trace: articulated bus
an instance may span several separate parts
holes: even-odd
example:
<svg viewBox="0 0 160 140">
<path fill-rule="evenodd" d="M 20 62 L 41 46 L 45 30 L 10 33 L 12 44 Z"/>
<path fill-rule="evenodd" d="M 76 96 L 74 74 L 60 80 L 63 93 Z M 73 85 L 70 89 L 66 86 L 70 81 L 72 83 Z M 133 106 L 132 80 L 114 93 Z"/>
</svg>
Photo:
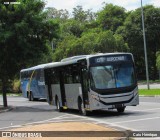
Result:
<svg viewBox="0 0 160 140">
<path fill-rule="evenodd" d="M 25 97 L 29 99 L 29 101 L 33 101 L 33 100 L 42 98 L 45 99 L 47 98 L 45 91 L 45 87 L 44 74 L 44 66 L 47 65 L 53 64 L 54 63 L 50 63 L 46 64 L 43 64 L 39 65 L 26 69 L 22 69 L 20 72 L 21 88 L 22 93 L 23 97 Z"/>
<path fill-rule="evenodd" d="M 139 104 L 139 99 L 137 83 L 134 61 L 132 54 L 128 53 L 107 53 L 105 54 L 85 55 L 68 58 L 64 59 L 60 62 L 44 66 L 45 84 L 48 104 L 57 106 L 58 111 L 62 111 L 68 108 L 71 109 L 77 109 L 84 115 L 88 115 L 89 112 L 96 110 L 102 110 L 117 109 L 118 112 L 124 112 L 126 106 L 135 106 Z"/>
</svg>

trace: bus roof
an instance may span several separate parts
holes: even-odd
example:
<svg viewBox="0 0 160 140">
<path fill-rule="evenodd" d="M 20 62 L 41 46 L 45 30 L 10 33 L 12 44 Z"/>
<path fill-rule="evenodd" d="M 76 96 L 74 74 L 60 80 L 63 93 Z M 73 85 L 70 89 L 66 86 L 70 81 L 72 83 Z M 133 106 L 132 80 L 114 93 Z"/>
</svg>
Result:
<svg viewBox="0 0 160 140">
<path fill-rule="evenodd" d="M 31 70 L 44 69 L 45 65 L 46 66 L 52 65 L 59 62 L 52 62 L 50 63 L 42 64 L 32 67 L 25 69 L 23 69 L 19 72 L 30 71 Z"/>
<path fill-rule="evenodd" d="M 133 55 L 130 53 L 98 53 L 98 54 L 84 55 L 75 56 L 67 58 L 61 60 L 61 62 L 53 63 L 49 65 L 45 65 L 44 68 L 44 69 L 49 68 L 60 66 L 66 66 L 64 65 L 74 64 L 78 62 L 78 61 L 86 58 L 86 59 L 99 56 L 102 56 L 109 55 L 107 56 L 112 55 L 119 55 L 126 54 Z"/>
</svg>

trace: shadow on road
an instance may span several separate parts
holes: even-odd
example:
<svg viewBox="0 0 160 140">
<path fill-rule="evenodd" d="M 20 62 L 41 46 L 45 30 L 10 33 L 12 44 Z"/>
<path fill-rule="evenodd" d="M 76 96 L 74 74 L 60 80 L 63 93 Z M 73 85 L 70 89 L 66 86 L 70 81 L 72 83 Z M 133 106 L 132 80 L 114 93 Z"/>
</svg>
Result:
<svg viewBox="0 0 160 140">
<path fill-rule="evenodd" d="M 47 102 L 47 100 L 45 99 L 34 99 L 34 101 L 29 101 L 32 102 Z"/>
<path fill-rule="evenodd" d="M 95 111 L 91 112 L 89 116 L 87 117 L 98 118 L 108 118 L 112 117 L 125 116 L 138 116 L 147 115 L 152 113 L 154 112 L 144 111 L 146 112 L 135 111 L 127 110 L 123 113 L 119 113 L 115 110 L 110 110 L 112 111 Z M 41 105 L 34 105 L 30 107 L 22 106 L 21 106 L 14 108 L 11 112 L 36 112 L 34 113 L 41 112 L 51 112 L 55 113 L 55 112 L 59 113 L 58 112 L 55 107 L 46 105 L 47 106 Z M 77 115 L 82 116 L 79 112 L 78 110 L 68 109 L 62 112 L 64 115 L 64 113 L 73 115 Z"/>
<path fill-rule="evenodd" d="M 54 110 L 55 109 L 47 108 L 45 110 L 43 105 L 35 105 L 31 107 L 21 106 L 16 107 L 10 112 L 53 112 Z"/>
<path fill-rule="evenodd" d="M 133 111 L 128 111 L 128 110 L 123 113 L 119 113 L 115 110 L 110 111 L 106 110 L 108 111 L 94 111 L 90 113 L 88 117 L 97 118 L 103 118 L 107 117 L 105 118 L 109 117 L 107 118 L 111 117 L 124 116 L 128 116 L 126 117 L 131 116 L 135 115 L 133 116 L 138 116 L 150 114 L 152 113 L 148 112 L 141 112 L 135 111 L 131 112 Z M 70 114 L 82 116 L 79 112 L 78 110 L 69 109 L 63 112 L 66 112 L 64 113 Z"/>
</svg>

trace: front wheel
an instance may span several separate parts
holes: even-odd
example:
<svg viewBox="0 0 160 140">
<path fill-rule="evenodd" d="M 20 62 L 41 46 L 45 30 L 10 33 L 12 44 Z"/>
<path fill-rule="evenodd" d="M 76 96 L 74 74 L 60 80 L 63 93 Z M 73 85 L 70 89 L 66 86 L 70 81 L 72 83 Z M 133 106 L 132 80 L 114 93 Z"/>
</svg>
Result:
<svg viewBox="0 0 160 140">
<path fill-rule="evenodd" d="M 125 107 L 119 107 L 121 108 L 117 108 L 117 110 L 119 113 L 123 113 L 125 111 Z"/>
</svg>

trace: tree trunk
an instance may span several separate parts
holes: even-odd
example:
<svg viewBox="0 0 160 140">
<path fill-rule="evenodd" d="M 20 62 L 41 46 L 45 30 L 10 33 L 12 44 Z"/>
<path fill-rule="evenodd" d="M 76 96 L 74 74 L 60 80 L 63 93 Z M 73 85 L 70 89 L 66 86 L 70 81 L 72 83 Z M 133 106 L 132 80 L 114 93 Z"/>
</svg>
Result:
<svg viewBox="0 0 160 140">
<path fill-rule="evenodd" d="M 3 106 L 5 107 L 9 106 L 7 104 L 7 95 L 6 97 L 7 89 L 7 80 L 6 79 L 2 79 L 2 86 L 3 100 Z"/>
</svg>

